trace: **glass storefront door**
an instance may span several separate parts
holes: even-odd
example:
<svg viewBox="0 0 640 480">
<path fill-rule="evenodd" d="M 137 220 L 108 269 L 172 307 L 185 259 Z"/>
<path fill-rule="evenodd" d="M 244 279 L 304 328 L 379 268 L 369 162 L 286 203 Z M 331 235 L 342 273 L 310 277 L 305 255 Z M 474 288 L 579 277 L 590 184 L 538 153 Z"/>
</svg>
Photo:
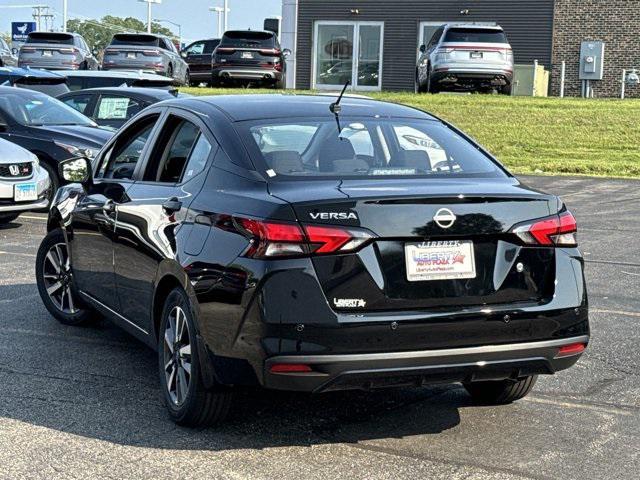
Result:
<svg viewBox="0 0 640 480">
<path fill-rule="evenodd" d="M 347 80 L 351 81 L 352 88 L 358 90 L 380 90 L 381 86 L 383 29 L 383 22 L 329 22 L 320 21 L 315 23 L 315 32 L 313 74 L 313 87 L 319 89 L 341 89 Z"/>
</svg>

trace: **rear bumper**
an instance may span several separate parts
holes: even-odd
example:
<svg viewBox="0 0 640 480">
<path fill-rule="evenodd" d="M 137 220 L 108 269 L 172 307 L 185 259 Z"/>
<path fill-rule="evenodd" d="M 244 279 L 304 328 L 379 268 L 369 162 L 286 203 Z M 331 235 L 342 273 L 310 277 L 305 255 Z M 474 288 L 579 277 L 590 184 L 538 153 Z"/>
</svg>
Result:
<svg viewBox="0 0 640 480">
<path fill-rule="evenodd" d="M 254 68 L 237 66 L 231 67 L 223 67 L 212 69 L 212 76 L 214 79 L 225 80 L 243 80 L 268 81 L 275 82 L 282 79 L 282 72 L 273 69 L 265 68 Z"/>
<path fill-rule="evenodd" d="M 451 79 L 455 79 L 459 81 L 485 81 L 500 80 L 504 81 L 508 84 L 512 83 L 513 75 L 513 69 L 510 67 L 505 67 L 501 66 L 481 68 L 469 67 L 452 64 L 434 65 L 433 78 L 435 82 Z"/>
<path fill-rule="evenodd" d="M 488 380 L 500 380 L 538 374 L 551 374 L 570 367 L 576 363 L 582 353 L 558 357 L 559 347 L 576 343 L 588 344 L 589 335 L 575 337 L 533 342 L 445 349 L 402 352 L 332 355 L 297 355 L 275 356 L 266 360 L 264 366 L 264 387 L 276 389 L 315 392 L 338 390 L 378 388 L 396 386 Z M 308 365 L 313 371 L 302 373 L 272 373 L 271 368 L 277 364 Z"/>
</svg>

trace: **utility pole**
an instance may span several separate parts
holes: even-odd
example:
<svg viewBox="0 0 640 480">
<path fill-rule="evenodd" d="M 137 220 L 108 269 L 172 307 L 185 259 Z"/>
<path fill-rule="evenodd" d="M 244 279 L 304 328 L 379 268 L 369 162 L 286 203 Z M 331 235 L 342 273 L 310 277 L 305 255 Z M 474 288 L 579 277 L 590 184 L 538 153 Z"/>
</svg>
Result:
<svg viewBox="0 0 640 480">
<path fill-rule="evenodd" d="M 68 9 L 68 0 L 63 0 L 63 32 L 67 32 Z"/>
<path fill-rule="evenodd" d="M 34 6 L 33 7 L 33 13 L 32 17 L 33 17 L 37 24 L 37 30 L 40 31 L 42 30 L 41 25 L 42 27 L 41 21 L 44 14 L 44 11 L 48 10 L 48 6 L 42 5 L 36 5 Z"/>
<path fill-rule="evenodd" d="M 225 33 L 228 29 L 228 14 L 229 10 L 228 5 L 228 0 L 224 0 L 224 31 Z"/>
<path fill-rule="evenodd" d="M 217 35 L 220 39 L 225 30 L 226 32 L 226 26 L 224 30 L 223 29 L 223 19 L 224 7 L 210 7 L 209 10 L 216 13 L 217 15 Z M 226 22 L 226 16 L 225 14 L 225 18 L 224 22 Z"/>
<path fill-rule="evenodd" d="M 160 4 L 162 0 L 137 0 L 140 2 L 147 3 L 147 33 L 151 33 L 152 29 L 152 10 L 151 5 L 154 4 Z"/>
</svg>

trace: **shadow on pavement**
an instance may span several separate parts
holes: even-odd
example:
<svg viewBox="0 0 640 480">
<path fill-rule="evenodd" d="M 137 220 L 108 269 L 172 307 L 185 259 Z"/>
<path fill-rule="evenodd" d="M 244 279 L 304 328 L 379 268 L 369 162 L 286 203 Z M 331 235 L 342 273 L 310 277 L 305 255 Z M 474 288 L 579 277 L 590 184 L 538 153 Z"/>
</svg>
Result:
<svg viewBox="0 0 640 480">
<path fill-rule="evenodd" d="M 307 446 L 316 444 L 343 442 L 353 443 L 365 440 L 439 433 L 460 424 L 459 408 L 471 405 L 468 398 L 456 385 L 372 391 L 335 392 L 316 395 L 271 391 L 254 388 L 239 389 L 229 418 L 224 424 L 213 428 L 196 430 L 177 427 L 169 420 L 160 397 L 155 353 L 106 321 L 94 327 L 81 328 L 64 326 L 55 321 L 41 304 L 34 284 L 0 286 L 0 381 L 4 386 L 4 400 L 0 405 L 0 416 L 76 435 L 120 444 L 155 448 L 201 450 L 256 449 L 284 446 Z"/>
</svg>

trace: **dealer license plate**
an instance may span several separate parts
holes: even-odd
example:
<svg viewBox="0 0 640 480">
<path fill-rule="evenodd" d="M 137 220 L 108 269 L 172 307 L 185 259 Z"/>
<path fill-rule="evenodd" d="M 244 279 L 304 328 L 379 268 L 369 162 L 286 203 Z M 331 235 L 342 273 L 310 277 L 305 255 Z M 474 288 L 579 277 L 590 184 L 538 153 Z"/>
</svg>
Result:
<svg viewBox="0 0 640 480">
<path fill-rule="evenodd" d="M 407 277 L 408 281 L 425 281 L 475 278 L 476 274 L 474 254 L 474 246 L 472 241 L 463 241 L 454 240 L 450 241 L 436 241 L 405 244 L 405 257 Z"/>
<path fill-rule="evenodd" d="M 136 53 L 134 52 L 131 52 L 127 53 L 127 54 L 126 58 L 131 59 L 136 59 Z"/>
<path fill-rule="evenodd" d="M 254 58 L 253 53 L 251 52 L 242 52 L 242 54 L 241 58 L 246 59 L 250 59 Z"/>
<path fill-rule="evenodd" d="M 37 187 L 36 183 L 25 183 L 21 184 L 16 184 L 14 188 L 14 199 L 16 202 L 23 201 L 30 201 L 37 200 Z"/>
<path fill-rule="evenodd" d="M 50 50 L 43 50 L 42 52 L 42 56 L 46 56 L 49 57 L 53 56 L 53 52 Z"/>
<path fill-rule="evenodd" d="M 483 53 L 481 52 L 471 52 L 470 54 L 470 58 L 474 59 L 478 59 L 483 58 Z"/>
</svg>

